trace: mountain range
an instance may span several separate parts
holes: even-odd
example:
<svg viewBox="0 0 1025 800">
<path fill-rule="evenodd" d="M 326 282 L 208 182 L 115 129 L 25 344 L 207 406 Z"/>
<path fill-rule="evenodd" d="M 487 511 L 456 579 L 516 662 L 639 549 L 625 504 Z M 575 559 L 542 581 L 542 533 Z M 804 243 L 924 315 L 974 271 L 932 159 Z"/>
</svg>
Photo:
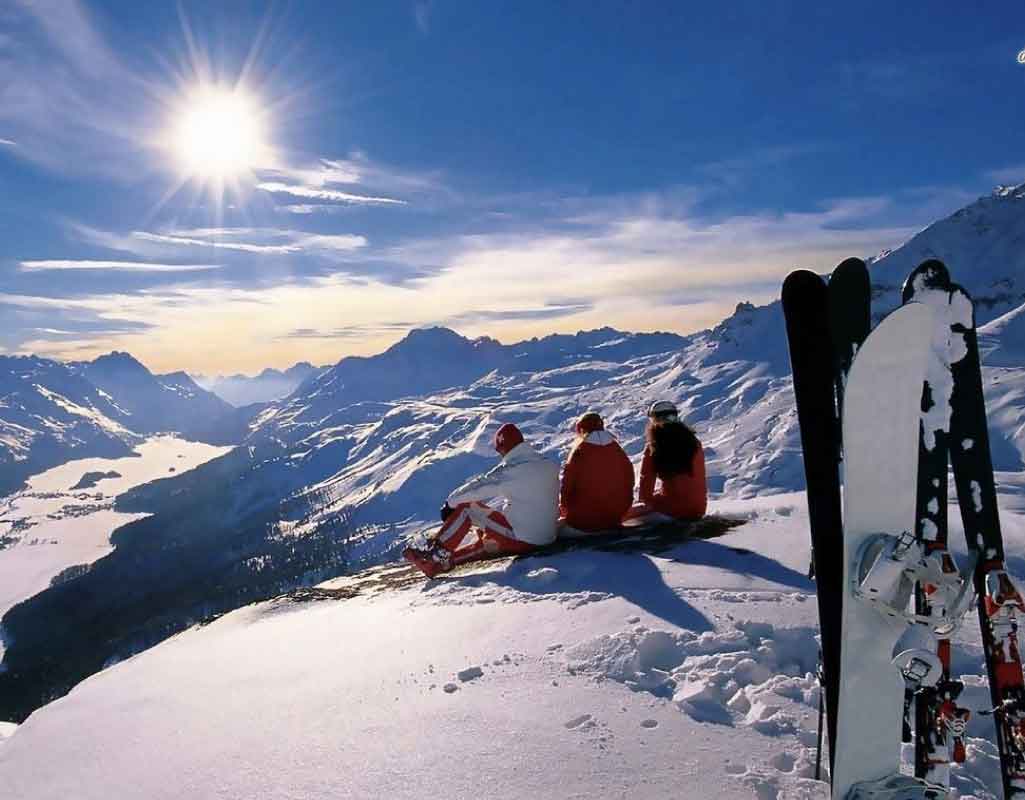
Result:
<svg viewBox="0 0 1025 800">
<path fill-rule="evenodd" d="M 0 496 L 19 488 L 26 477 L 72 459 L 91 457 L 115 457 L 129 455 L 143 437 L 159 432 L 174 431 L 190 439 L 217 444 L 237 443 L 245 430 L 245 416 L 215 395 L 201 388 L 183 372 L 155 376 L 128 353 L 113 352 L 91 361 L 67 363 L 33 356 L 0 357 Z"/>
<path fill-rule="evenodd" d="M 317 367 L 303 360 L 284 370 L 266 368 L 256 375 L 248 376 L 243 374 L 221 375 L 214 377 L 197 374 L 190 376 L 197 384 L 234 406 L 239 407 L 278 400 L 288 396 L 308 378 L 321 372 L 328 367 Z"/>
</svg>

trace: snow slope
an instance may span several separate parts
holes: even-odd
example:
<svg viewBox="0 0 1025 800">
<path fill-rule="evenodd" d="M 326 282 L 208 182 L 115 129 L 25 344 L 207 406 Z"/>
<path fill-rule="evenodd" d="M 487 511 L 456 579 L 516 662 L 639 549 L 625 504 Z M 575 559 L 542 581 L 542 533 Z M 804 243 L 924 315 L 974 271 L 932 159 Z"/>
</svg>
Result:
<svg viewBox="0 0 1025 800">
<path fill-rule="evenodd" d="M 247 607 L 204 627 L 194 628 L 95 676 L 33 715 L 0 748 L 0 781 L 11 800 L 137 796 L 157 800 L 184 796 L 342 798 L 438 796 L 456 798 L 648 798 L 681 797 L 826 799 L 827 785 L 813 780 L 818 691 L 814 675 L 817 625 L 813 586 L 803 575 L 808 548 L 803 497 L 800 493 L 716 504 L 715 511 L 747 515 L 748 524 L 717 540 L 688 542 L 661 554 L 586 552 L 494 562 L 478 570 L 399 590 L 355 594 L 360 578 L 330 580 L 314 602 L 306 592 Z M 969 730 L 969 761 L 953 777 L 962 797 L 993 798 L 995 751 L 982 717 Z M 954 668 L 969 675 L 968 701 L 985 705 L 979 648 L 969 640 Z"/>
</svg>

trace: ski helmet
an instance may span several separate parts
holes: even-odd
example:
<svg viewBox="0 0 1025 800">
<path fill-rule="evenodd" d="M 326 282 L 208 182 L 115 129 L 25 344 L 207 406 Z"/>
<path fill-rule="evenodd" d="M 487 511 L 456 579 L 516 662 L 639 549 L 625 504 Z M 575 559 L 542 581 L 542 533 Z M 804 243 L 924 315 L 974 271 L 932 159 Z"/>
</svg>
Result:
<svg viewBox="0 0 1025 800">
<path fill-rule="evenodd" d="M 648 416 L 653 419 L 662 420 L 672 420 L 678 418 L 678 410 L 675 404 L 669 401 L 661 400 L 653 403 L 648 410 Z"/>
<path fill-rule="evenodd" d="M 576 431 L 582 435 L 586 435 L 596 431 L 605 430 L 604 422 L 601 416 L 595 412 L 587 412 L 578 419 L 575 426 Z"/>
<path fill-rule="evenodd" d="M 509 423 L 505 423 L 500 427 L 496 433 L 494 441 L 494 449 L 503 457 L 509 453 L 512 449 L 524 441 L 523 435 L 515 424 Z"/>
</svg>

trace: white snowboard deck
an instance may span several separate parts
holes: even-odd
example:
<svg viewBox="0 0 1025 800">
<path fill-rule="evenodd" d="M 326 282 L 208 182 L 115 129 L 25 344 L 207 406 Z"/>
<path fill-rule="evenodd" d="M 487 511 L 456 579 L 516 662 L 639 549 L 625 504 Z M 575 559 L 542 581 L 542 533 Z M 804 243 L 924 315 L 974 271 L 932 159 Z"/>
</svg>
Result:
<svg viewBox="0 0 1025 800">
<path fill-rule="evenodd" d="M 914 530 L 921 397 L 934 330 L 934 311 L 926 305 L 911 303 L 890 314 L 868 337 L 853 363 L 846 386 L 843 425 L 844 451 L 844 533 L 845 563 L 840 693 L 833 797 L 844 798 L 855 783 L 887 777 L 899 770 L 904 683 L 891 661 L 892 648 L 907 625 L 889 619 L 851 594 L 854 560 L 865 538 L 877 533 L 897 534 Z"/>
</svg>

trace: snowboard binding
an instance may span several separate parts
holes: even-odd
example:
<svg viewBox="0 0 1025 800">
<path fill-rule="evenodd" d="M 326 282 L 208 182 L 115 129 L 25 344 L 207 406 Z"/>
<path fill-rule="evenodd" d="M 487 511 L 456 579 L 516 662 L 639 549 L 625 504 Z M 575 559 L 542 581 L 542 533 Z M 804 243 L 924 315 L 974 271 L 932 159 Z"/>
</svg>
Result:
<svg viewBox="0 0 1025 800">
<path fill-rule="evenodd" d="M 844 800 L 945 800 L 947 793 L 946 788 L 915 778 L 901 774 L 896 774 L 879 780 L 860 782 L 851 787 Z"/>
<path fill-rule="evenodd" d="M 896 536 L 881 533 L 867 538 L 857 554 L 857 568 L 852 574 L 852 594 L 871 605 L 884 616 L 910 624 L 925 626 L 934 632 L 947 637 L 959 628 L 975 597 L 973 582 L 970 577 L 974 569 L 974 558 L 965 571 L 951 570 L 953 559 L 945 549 L 933 549 L 928 552 L 924 544 L 907 530 Z M 909 610 L 917 582 L 929 587 L 931 614 L 918 614 Z"/>
</svg>

